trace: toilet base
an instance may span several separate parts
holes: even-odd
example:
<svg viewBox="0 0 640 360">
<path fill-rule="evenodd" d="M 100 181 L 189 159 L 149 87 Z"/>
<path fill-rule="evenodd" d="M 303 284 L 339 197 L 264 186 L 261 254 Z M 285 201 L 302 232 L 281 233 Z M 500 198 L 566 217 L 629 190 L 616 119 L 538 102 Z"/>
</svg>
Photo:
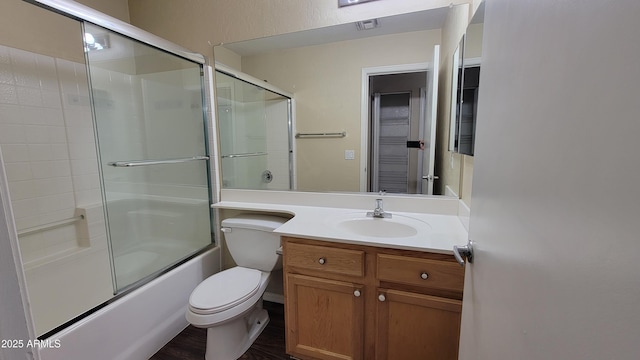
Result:
<svg viewBox="0 0 640 360">
<path fill-rule="evenodd" d="M 207 339 L 205 360 L 236 360 L 246 352 L 261 333 L 269 322 L 269 317 L 267 311 L 260 306 L 257 306 L 247 315 L 219 326 L 212 327 L 207 329 Z"/>
</svg>

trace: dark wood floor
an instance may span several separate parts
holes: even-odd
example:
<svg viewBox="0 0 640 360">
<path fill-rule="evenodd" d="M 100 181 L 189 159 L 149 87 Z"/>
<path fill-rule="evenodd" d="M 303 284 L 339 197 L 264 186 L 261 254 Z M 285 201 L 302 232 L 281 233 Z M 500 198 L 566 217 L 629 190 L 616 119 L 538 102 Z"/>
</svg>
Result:
<svg viewBox="0 0 640 360">
<path fill-rule="evenodd" d="M 283 305 L 264 301 L 264 308 L 269 312 L 270 318 L 270 322 L 257 339 L 252 346 L 240 359 L 247 360 L 289 360 L 289 356 L 285 354 L 285 340 L 284 309 Z M 206 344 L 206 329 L 189 326 L 149 359 L 151 360 L 200 360 L 204 359 Z"/>
</svg>

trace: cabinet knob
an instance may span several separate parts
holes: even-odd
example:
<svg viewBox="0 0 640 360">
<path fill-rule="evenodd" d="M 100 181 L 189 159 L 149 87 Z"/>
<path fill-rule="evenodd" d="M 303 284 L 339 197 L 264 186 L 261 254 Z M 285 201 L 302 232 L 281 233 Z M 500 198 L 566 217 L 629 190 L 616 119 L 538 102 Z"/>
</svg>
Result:
<svg viewBox="0 0 640 360">
<path fill-rule="evenodd" d="M 383 294 L 379 294 L 378 299 L 380 302 L 384 302 L 386 299 L 385 295 Z"/>
<path fill-rule="evenodd" d="M 325 258 L 319 258 L 318 263 L 322 265 L 325 264 L 326 261 Z"/>
<path fill-rule="evenodd" d="M 421 279 L 425 280 L 428 279 L 429 275 L 425 272 L 422 272 L 420 276 L 421 278 Z"/>
<path fill-rule="evenodd" d="M 360 297 L 361 295 L 361 294 L 360 290 L 355 290 L 354 292 L 354 296 L 356 297 Z"/>
</svg>

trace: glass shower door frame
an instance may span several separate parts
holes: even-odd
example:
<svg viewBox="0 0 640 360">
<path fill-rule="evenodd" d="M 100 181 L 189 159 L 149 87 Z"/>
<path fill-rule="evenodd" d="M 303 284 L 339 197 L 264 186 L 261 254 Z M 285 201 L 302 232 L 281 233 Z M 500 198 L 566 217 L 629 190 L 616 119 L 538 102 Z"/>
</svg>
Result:
<svg viewBox="0 0 640 360">
<path fill-rule="evenodd" d="M 297 186 L 296 181 L 296 167 L 294 134 L 295 128 L 295 102 L 293 94 L 278 88 L 266 82 L 262 81 L 247 74 L 238 71 L 225 65 L 216 62 L 214 72 L 218 72 L 245 83 L 251 84 L 266 91 L 271 92 L 286 98 L 287 104 L 287 116 L 288 148 L 289 190 L 296 190 Z M 259 156 L 263 154 L 254 153 L 256 154 L 247 154 L 250 156 Z M 224 155 L 221 157 L 229 157 Z M 222 172 L 222 166 L 220 168 Z"/>
<path fill-rule="evenodd" d="M 210 206 L 216 196 L 213 191 L 212 173 L 215 173 L 209 160 L 210 150 L 210 125 L 212 121 L 209 115 L 211 93 L 212 89 L 205 82 L 207 74 L 211 75 L 211 71 L 204 71 L 208 60 L 201 54 L 195 53 L 159 37 L 135 27 L 127 23 L 101 13 L 84 5 L 69 0 L 24 0 L 35 5 L 81 22 L 84 28 L 86 23 L 98 26 L 132 41 L 146 45 L 198 65 L 200 76 L 200 90 L 204 137 L 204 156 L 189 158 L 161 159 L 153 159 L 153 161 L 122 161 L 114 162 L 111 166 L 122 167 L 135 167 L 149 165 L 159 165 L 163 163 L 178 163 L 205 160 L 206 164 L 205 168 L 208 196 L 207 203 L 209 218 L 209 228 L 211 233 L 215 234 L 215 223 L 213 219 L 214 213 Z M 212 236 L 210 244 L 179 262 L 157 273 L 146 277 L 124 288 L 117 289 L 114 265 L 112 267 L 112 276 L 114 288 L 114 295 L 120 295 L 132 288 L 137 286 L 139 282 L 148 282 L 151 276 L 155 277 L 169 270 L 210 247 L 213 242 Z M 109 225 L 106 208 L 107 204 L 104 184 L 101 184 L 103 189 L 102 194 L 105 210 L 105 220 Z M 113 265 L 115 259 L 113 253 L 113 245 L 109 244 Z M 94 105 L 93 91 L 90 91 L 90 101 Z M 103 168 L 99 166 L 99 174 L 103 180 Z M 91 87 L 91 79 L 90 72 L 88 72 L 89 77 L 88 81 Z M 95 110 L 92 105 L 93 116 L 95 120 Z M 107 225 L 107 237 L 111 239 Z M 94 120 L 94 130 L 98 129 Z M 98 150 L 98 161 L 100 161 L 100 154 Z M 86 65 L 89 69 L 89 60 Z"/>
</svg>

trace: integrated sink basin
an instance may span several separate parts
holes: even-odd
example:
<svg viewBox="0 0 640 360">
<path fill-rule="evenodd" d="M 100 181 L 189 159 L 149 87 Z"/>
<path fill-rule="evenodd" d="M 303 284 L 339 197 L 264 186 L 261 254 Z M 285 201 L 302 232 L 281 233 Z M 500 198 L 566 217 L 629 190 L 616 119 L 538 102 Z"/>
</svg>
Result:
<svg viewBox="0 0 640 360">
<path fill-rule="evenodd" d="M 429 232 L 432 228 L 428 223 L 408 216 L 394 214 L 390 217 L 380 218 L 368 216 L 366 212 L 356 212 L 343 215 L 339 219 L 335 219 L 333 225 L 337 229 L 355 235 L 368 237 L 395 238 L 411 237 L 421 233 Z"/>
</svg>

